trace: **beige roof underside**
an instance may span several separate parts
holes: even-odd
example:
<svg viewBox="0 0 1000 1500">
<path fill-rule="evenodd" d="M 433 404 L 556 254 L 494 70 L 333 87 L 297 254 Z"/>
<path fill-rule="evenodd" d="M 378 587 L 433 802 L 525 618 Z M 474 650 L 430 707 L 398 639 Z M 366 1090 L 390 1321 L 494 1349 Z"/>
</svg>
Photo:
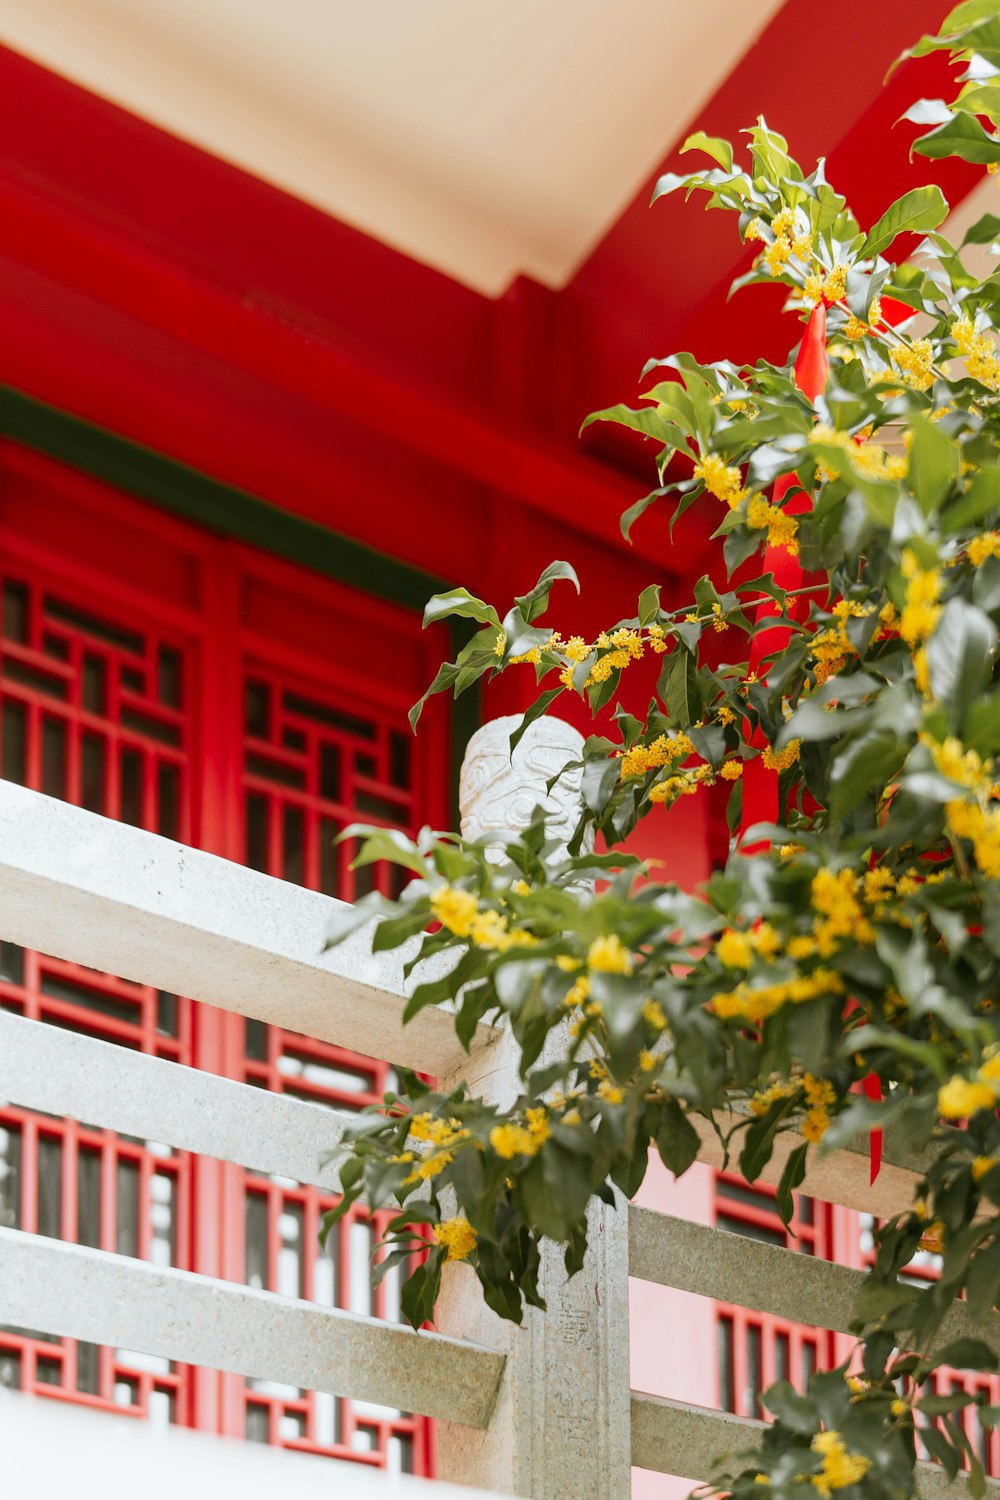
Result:
<svg viewBox="0 0 1000 1500">
<path fill-rule="evenodd" d="M 554 288 L 564 285 L 777 10 L 779 0 L 419 0 L 0 0 L 0 41 L 145 118 L 302 198 L 488 295 L 499 295 L 519 272 Z"/>
</svg>

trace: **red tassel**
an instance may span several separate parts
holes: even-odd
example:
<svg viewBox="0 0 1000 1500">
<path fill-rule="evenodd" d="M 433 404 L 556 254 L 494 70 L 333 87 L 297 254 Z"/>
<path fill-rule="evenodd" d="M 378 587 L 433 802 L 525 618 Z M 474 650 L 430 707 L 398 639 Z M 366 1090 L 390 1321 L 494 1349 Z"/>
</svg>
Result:
<svg viewBox="0 0 1000 1500">
<path fill-rule="evenodd" d="M 870 1130 L 870 1184 L 874 1184 L 880 1171 L 883 1151 L 883 1132 L 881 1128 Z M 870 1073 L 862 1082 L 862 1087 L 869 1100 L 876 1103 L 881 1102 L 883 1096 L 882 1092 L 881 1081 L 876 1074 Z"/>
</svg>

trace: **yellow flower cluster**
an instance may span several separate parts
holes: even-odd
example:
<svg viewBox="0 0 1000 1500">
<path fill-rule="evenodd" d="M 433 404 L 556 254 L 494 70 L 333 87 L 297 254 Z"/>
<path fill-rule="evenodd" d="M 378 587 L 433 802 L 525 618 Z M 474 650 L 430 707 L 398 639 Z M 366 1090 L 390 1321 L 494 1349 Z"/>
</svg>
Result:
<svg viewBox="0 0 1000 1500">
<path fill-rule="evenodd" d="M 833 1490 L 849 1487 L 862 1479 L 871 1467 L 871 1460 L 859 1454 L 850 1452 L 837 1430 L 830 1430 L 817 1434 L 812 1440 L 811 1449 L 822 1456 L 822 1465 L 819 1472 L 811 1476 L 811 1481 L 822 1497 L 828 1497 Z"/>
<path fill-rule="evenodd" d="M 654 654 L 662 654 L 666 652 L 669 644 L 665 637 L 664 627 L 655 622 L 647 626 L 648 643 Z"/>
<path fill-rule="evenodd" d="M 933 366 L 933 348 L 929 338 L 923 338 L 909 345 L 892 347 L 891 356 L 893 362 L 901 372 L 907 384 L 918 390 L 926 390 L 932 385 L 934 377 Z"/>
<path fill-rule="evenodd" d="M 973 565 L 978 568 L 990 557 L 1000 557 L 1000 533 L 990 532 L 974 538 L 969 542 L 966 550 L 969 558 Z"/>
<path fill-rule="evenodd" d="M 723 779 L 729 781 L 734 782 L 740 779 L 743 773 L 743 763 L 738 760 L 729 760 L 724 763 L 720 769 L 720 774 Z"/>
<path fill-rule="evenodd" d="M 974 1158 L 971 1167 L 971 1174 L 974 1182 L 979 1183 L 998 1163 L 998 1158 L 991 1156 L 982 1155 Z"/>
<path fill-rule="evenodd" d="M 830 272 L 823 287 L 823 297 L 830 305 L 842 300 L 846 293 L 846 283 L 848 268 L 845 264 L 839 264 Z"/>
<path fill-rule="evenodd" d="M 478 903 L 475 895 L 446 885 L 432 894 L 430 901 L 432 914 L 445 927 L 456 935 L 463 937 L 468 936 L 478 911 Z"/>
<path fill-rule="evenodd" d="M 983 1110 L 996 1108 L 999 1102 L 997 1092 L 990 1081 L 983 1076 L 984 1070 L 980 1069 L 976 1079 L 971 1080 L 955 1074 L 938 1091 L 938 1112 L 944 1120 L 964 1120 Z"/>
<path fill-rule="evenodd" d="M 493 1148 L 502 1159 L 509 1160 L 519 1155 L 529 1157 L 534 1157 L 551 1134 L 547 1111 L 543 1108 L 534 1108 L 525 1111 L 525 1124 L 507 1123 L 495 1127 L 491 1130 L 489 1140 Z"/>
<path fill-rule="evenodd" d="M 446 1249 L 446 1260 L 451 1261 L 462 1261 L 467 1259 L 477 1245 L 477 1233 L 465 1217 L 457 1217 L 445 1221 L 434 1228 L 433 1232 L 435 1241 Z"/>
<path fill-rule="evenodd" d="M 746 492 L 743 487 L 740 468 L 728 466 L 718 455 L 705 454 L 694 467 L 693 474 L 696 479 L 701 479 L 707 491 L 715 497 L 723 501 L 732 509 L 739 505 Z"/>
<path fill-rule="evenodd" d="M 726 968 L 748 968 L 754 955 L 770 958 L 781 949 L 780 936 L 768 922 L 761 922 L 758 926 L 747 932 L 743 932 L 727 929 L 718 940 L 715 946 L 715 953 Z"/>
<path fill-rule="evenodd" d="M 428 1113 L 422 1113 L 412 1117 L 408 1127 L 408 1133 L 413 1139 L 430 1142 L 438 1146 L 452 1146 L 467 1138 L 469 1133 L 461 1124 L 459 1120 L 453 1118 L 448 1120 L 435 1118 Z"/>
<path fill-rule="evenodd" d="M 737 1019 L 759 1024 L 786 1004 L 804 1002 L 828 993 L 842 994 L 845 984 L 838 973 L 818 967 L 812 974 L 753 988 L 747 981 L 740 982 L 732 991 L 716 993 L 710 1002 L 716 1014 L 723 1019 Z"/>
<path fill-rule="evenodd" d="M 680 795 L 694 795 L 702 784 L 713 785 L 715 778 L 711 765 L 703 764 L 683 771 L 651 786 L 648 794 L 650 802 L 658 804 L 671 803 Z"/>
<path fill-rule="evenodd" d="M 781 1081 L 771 1084 L 768 1088 L 756 1092 L 749 1101 L 750 1112 L 756 1117 L 760 1117 L 767 1113 L 774 1103 L 781 1099 L 787 1098 L 799 1091 L 799 1083 L 792 1081 Z"/>
<path fill-rule="evenodd" d="M 594 971 L 627 975 L 632 972 L 632 960 L 617 934 L 606 936 L 600 936 L 593 941 L 588 950 L 587 963 L 590 970 Z"/>
<path fill-rule="evenodd" d="M 951 332 L 960 353 L 966 356 L 966 367 L 969 375 L 991 390 L 1000 391 L 1000 361 L 987 332 L 977 332 L 970 318 L 966 315 L 952 325 Z"/>
<path fill-rule="evenodd" d="M 504 631 L 500 630 L 497 635 L 494 644 L 494 653 L 498 658 L 503 656 L 506 645 L 506 635 Z"/>
<path fill-rule="evenodd" d="M 622 626 L 610 635 L 603 633 L 598 637 L 597 646 L 603 649 L 612 648 L 595 662 L 587 679 L 587 686 L 607 681 L 614 669 L 623 670 L 634 660 L 641 659 L 644 653 L 644 644 L 640 633 Z"/>
<path fill-rule="evenodd" d="M 993 804 L 994 785 L 991 775 L 991 762 L 984 763 L 975 751 L 966 751 L 960 741 L 951 736 L 940 745 L 926 736 L 921 736 L 923 743 L 928 746 L 937 769 L 950 780 L 955 782 L 972 794 L 972 799 L 956 798 L 944 804 L 948 829 L 954 838 L 970 840 L 976 865 L 987 878 L 1000 878 L 1000 808 Z"/>
<path fill-rule="evenodd" d="M 827 1080 L 817 1078 L 808 1073 L 803 1076 L 803 1084 L 807 1106 L 807 1112 L 802 1124 L 802 1133 L 806 1140 L 814 1144 L 820 1141 L 828 1128 L 830 1123 L 828 1109 L 835 1101 L 836 1095 L 832 1084 Z"/>
<path fill-rule="evenodd" d="M 778 751 L 771 746 L 766 746 L 762 753 L 762 761 L 765 768 L 773 771 L 782 772 L 788 769 L 799 760 L 801 746 L 801 742 L 796 739 L 789 742 L 782 750 Z"/>
<path fill-rule="evenodd" d="M 863 605 L 856 601 L 840 600 L 832 607 L 837 624 L 815 633 L 810 650 L 816 664 L 815 673 L 817 685 L 823 683 L 843 669 L 850 657 L 857 654 L 856 650 L 847 633 L 846 625 L 849 618 L 863 618 L 873 613 L 874 605 Z"/>
<path fill-rule="evenodd" d="M 642 1014 L 644 1021 L 657 1032 L 661 1032 L 666 1029 L 667 1025 L 666 1017 L 661 1005 L 655 998 L 651 997 L 644 1003 Z"/>
<path fill-rule="evenodd" d="M 563 997 L 563 1004 L 568 1010 L 583 1006 L 589 997 L 589 978 L 585 975 L 580 975 Z"/>
<path fill-rule="evenodd" d="M 858 880 L 848 868 L 835 872 L 825 868 L 816 872 L 811 885 L 811 899 L 813 907 L 819 914 L 813 925 L 813 934 L 818 952 L 826 957 L 836 951 L 839 939 L 852 937 L 862 945 L 874 941 L 874 931 L 857 898 Z"/>
<path fill-rule="evenodd" d="M 695 747 L 687 735 L 682 732 L 669 736 L 661 735 L 648 745 L 637 743 L 621 755 L 620 780 L 645 774 L 649 770 L 671 764 L 684 756 L 695 753 Z"/>
<path fill-rule="evenodd" d="M 492 909 L 479 910 L 477 899 L 473 893 L 459 890 L 446 884 L 431 895 L 430 902 L 432 915 L 446 928 L 457 936 L 468 938 L 479 947 L 505 952 L 515 945 L 529 946 L 537 941 L 532 934 L 521 928 L 509 929 L 508 918 Z"/>
<path fill-rule="evenodd" d="M 798 555 L 797 522 L 795 518 L 758 495 L 750 500 L 747 510 L 747 524 L 751 529 L 766 530 L 768 546 L 783 547 L 792 555 Z"/>
<path fill-rule="evenodd" d="M 905 604 L 899 622 L 899 633 L 910 646 L 914 647 L 927 640 L 932 633 L 940 616 L 941 607 L 938 601 L 941 583 L 939 569 L 922 569 L 914 552 L 908 548 L 903 551 L 901 562 L 902 571 L 907 581 Z"/>
<path fill-rule="evenodd" d="M 763 260 L 772 275 L 778 275 L 792 256 L 803 260 L 809 256 L 812 246 L 812 236 L 807 234 L 796 234 L 796 222 L 794 209 L 786 208 L 778 213 L 771 222 L 771 229 L 775 237 L 773 242 L 763 253 Z M 764 239 L 763 228 L 759 219 L 754 219 L 748 227 L 745 235 L 746 239 Z"/>
</svg>

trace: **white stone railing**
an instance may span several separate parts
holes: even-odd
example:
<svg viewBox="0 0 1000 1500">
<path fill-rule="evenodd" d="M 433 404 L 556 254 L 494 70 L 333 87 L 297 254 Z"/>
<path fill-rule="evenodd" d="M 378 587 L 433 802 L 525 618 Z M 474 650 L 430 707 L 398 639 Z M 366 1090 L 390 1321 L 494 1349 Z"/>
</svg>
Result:
<svg viewBox="0 0 1000 1500">
<path fill-rule="evenodd" d="M 716 1455 L 752 1444 L 761 1424 L 628 1390 L 628 1275 L 823 1327 L 845 1330 L 859 1273 L 634 1206 L 626 1214 L 601 1207 L 593 1213 L 591 1250 L 583 1272 L 567 1284 L 557 1252 L 542 1257 L 547 1314 L 530 1313 L 521 1329 L 503 1323 L 485 1309 L 468 1267 L 453 1268 L 435 1333 L 422 1332 L 14 1230 L 0 1230 L 0 1321 L 406 1409 L 439 1419 L 440 1475 L 476 1489 L 548 1500 L 622 1500 L 630 1493 L 630 1464 L 704 1481 Z M 514 1090 L 513 1059 L 506 1037 L 481 1026 L 466 1057 L 457 1045 L 448 1015 L 429 1007 L 405 1029 L 399 1024 L 405 995 L 399 954 L 372 955 L 363 934 L 324 955 L 323 938 L 335 901 L 0 781 L 0 931 L 4 939 L 451 1079 L 462 1076 L 496 1099 Z M 0 1099 L 329 1189 L 337 1186 L 336 1171 L 320 1167 L 345 1118 L 330 1110 L 0 1012 Z M 802 1190 L 882 1215 L 908 1200 L 917 1165 L 894 1155 L 889 1142 L 886 1166 L 873 1190 L 865 1154 L 844 1152 L 816 1164 Z M 925 1465 L 920 1489 L 931 1500 L 949 1488 L 941 1472 Z M 1000 1350 L 1000 1318 L 975 1330 Z M 947 1333 L 961 1333 L 966 1315 L 959 1307 Z"/>
</svg>

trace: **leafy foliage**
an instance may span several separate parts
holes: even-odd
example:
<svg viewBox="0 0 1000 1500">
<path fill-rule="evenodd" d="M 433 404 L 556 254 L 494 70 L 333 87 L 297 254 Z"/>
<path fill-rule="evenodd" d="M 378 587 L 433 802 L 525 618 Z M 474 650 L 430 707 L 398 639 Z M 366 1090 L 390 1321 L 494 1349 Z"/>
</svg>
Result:
<svg viewBox="0 0 1000 1500">
<path fill-rule="evenodd" d="M 973 1339 L 943 1341 L 943 1321 L 960 1294 L 981 1322 L 1000 1302 L 1000 789 L 993 760 L 1000 751 L 1000 357 L 995 334 L 1000 272 L 978 280 L 939 229 L 948 207 L 936 186 L 910 190 L 864 232 L 819 165 L 808 176 L 763 119 L 749 130 L 749 162 L 727 142 L 697 134 L 682 149 L 706 153 L 712 165 L 660 179 L 654 197 L 681 191 L 736 214 L 739 236 L 759 251 L 738 286 L 779 280 L 814 341 L 825 317 L 824 388 L 810 400 L 791 366 L 703 364 L 688 352 L 650 362 L 643 404 L 594 414 L 642 433 L 655 447 L 659 486 L 623 517 L 625 533 L 650 505 L 712 507 L 731 583 L 721 594 L 706 576 L 680 607 L 664 607 L 658 585 L 643 590 L 635 613 L 588 641 L 540 625 L 554 582 L 576 576 L 558 562 L 504 615 L 460 589 L 431 601 L 428 620 L 458 613 L 480 627 L 456 662 L 443 667 L 430 691 L 462 691 L 484 675 L 534 665 L 541 690 L 531 715 L 573 692 L 613 726 L 585 743 L 582 817 L 566 852 L 551 839 L 540 816 L 499 850 L 424 831 L 416 840 L 369 830 L 360 860 L 389 858 L 413 875 L 396 903 L 370 897 L 334 933 L 379 915 L 378 947 L 412 944 L 408 970 L 448 953 L 445 976 L 417 983 L 406 1013 L 453 1001 L 455 1030 L 466 1048 L 481 1022 L 505 1020 L 519 1049 L 521 1094 L 509 1108 L 490 1107 L 462 1086 L 444 1095 L 411 1076 L 351 1130 L 339 1216 L 358 1196 L 397 1206 L 379 1273 L 429 1243 L 428 1256 L 407 1282 L 405 1310 L 416 1325 L 431 1316 L 446 1260 L 469 1260 L 493 1309 L 511 1319 L 537 1304 L 540 1241 L 562 1243 L 571 1272 L 583 1262 L 588 1204 L 639 1187 L 651 1147 L 679 1175 L 697 1158 L 703 1136 L 714 1131 L 749 1182 L 762 1173 L 782 1132 L 798 1132 L 777 1197 L 786 1219 L 809 1152 L 835 1150 L 874 1127 L 891 1127 L 897 1143 L 926 1154 L 916 1201 L 877 1230 L 877 1259 L 856 1306 L 857 1355 L 849 1366 L 814 1376 L 804 1395 L 779 1384 L 764 1398 L 775 1419 L 759 1452 L 741 1456 L 715 1486 L 746 1500 L 765 1483 L 780 1497 L 852 1487 L 873 1500 L 914 1492 L 915 1432 L 951 1474 L 963 1461 L 979 1494 L 983 1471 L 955 1413 L 975 1399 L 987 1424 L 1000 1414 L 966 1393 L 934 1394 L 926 1382 L 941 1364 L 995 1370 L 996 1350 Z M 752 762 L 777 782 L 777 824 L 750 831 L 764 851 L 738 848 L 695 896 L 658 882 L 620 847 L 640 819 L 717 782 L 730 784 L 730 826 L 741 823 L 744 770 Z M 968 0 L 911 53 L 949 52 L 965 66 L 957 99 L 914 105 L 920 154 L 1000 163 L 1000 2 Z M 661 665 L 654 695 L 641 715 L 625 702 L 632 663 L 653 655 Z M 940 1277 L 929 1286 L 899 1276 L 921 1248 L 941 1254 Z M 986 216 L 966 238 L 1000 255 L 1000 217 Z M 724 633 L 743 643 L 726 663 L 704 643 Z M 609 854 L 587 855 L 588 833 L 602 833 Z"/>
</svg>

